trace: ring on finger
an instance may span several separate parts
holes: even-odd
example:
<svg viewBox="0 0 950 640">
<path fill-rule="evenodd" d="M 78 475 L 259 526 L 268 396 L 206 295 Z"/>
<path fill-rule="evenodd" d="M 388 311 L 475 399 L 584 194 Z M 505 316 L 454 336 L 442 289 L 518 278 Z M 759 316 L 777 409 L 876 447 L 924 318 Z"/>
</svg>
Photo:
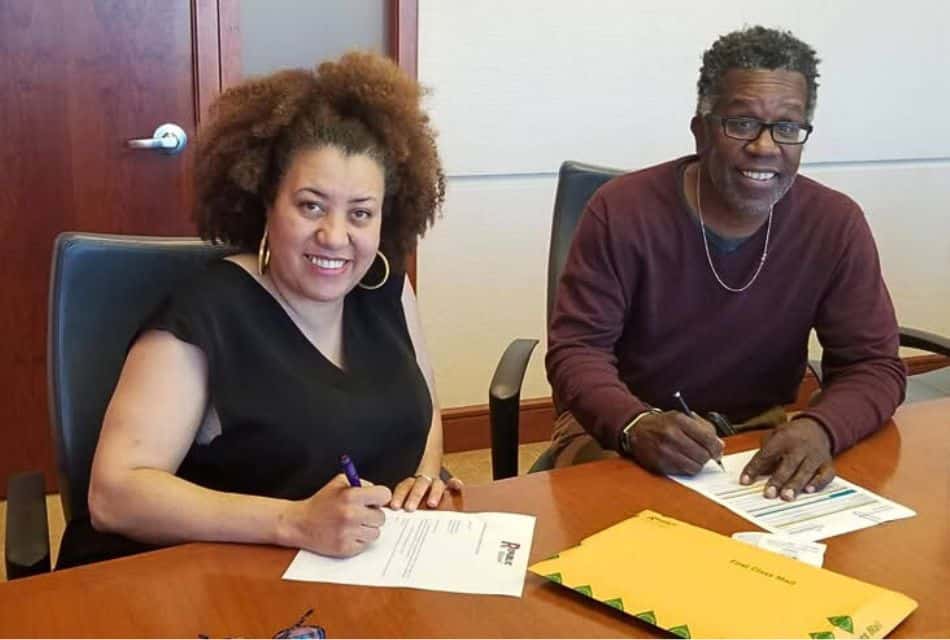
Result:
<svg viewBox="0 0 950 640">
<path fill-rule="evenodd" d="M 428 483 L 432 484 L 433 483 L 433 479 L 432 477 L 425 474 L 415 474 L 412 478 L 419 479 L 425 479 Z"/>
</svg>

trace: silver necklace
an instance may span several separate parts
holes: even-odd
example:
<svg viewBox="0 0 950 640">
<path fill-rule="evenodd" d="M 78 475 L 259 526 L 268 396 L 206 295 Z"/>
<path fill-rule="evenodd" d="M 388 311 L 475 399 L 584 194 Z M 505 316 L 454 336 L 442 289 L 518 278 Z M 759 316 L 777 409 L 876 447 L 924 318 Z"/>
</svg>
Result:
<svg viewBox="0 0 950 640">
<path fill-rule="evenodd" d="M 709 247 L 706 229 L 701 208 L 700 190 L 701 180 L 701 168 L 697 163 L 697 184 L 696 189 L 697 213 L 700 220 L 705 252 L 709 266 L 715 278 L 724 289 L 733 293 L 741 293 L 748 289 L 755 281 L 761 272 L 767 257 L 772 221 L 772 217 L 774 205 L 770 206 L 764 247 L 759 263 L 754 273 L 751 278 L 745 285 L 740 288 L 735 288 L 726 284 L 720 276 L 714 266 Z"/>
</svg>

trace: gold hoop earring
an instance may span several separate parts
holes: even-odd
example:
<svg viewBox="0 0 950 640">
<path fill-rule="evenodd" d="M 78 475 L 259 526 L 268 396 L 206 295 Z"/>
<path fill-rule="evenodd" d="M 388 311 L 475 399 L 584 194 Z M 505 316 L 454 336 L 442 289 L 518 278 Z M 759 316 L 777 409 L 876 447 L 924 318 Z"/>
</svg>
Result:
<svg viewBox="0 0 950 640">
<path fill-rule="evenodd" d="M 377 255 L 381 258 L 384 266 L 384 273 L 383 277 L 379 283 L 372 285 L 367 285 L 360 281 L 357 286 L 366 290 L 375 290 L 384 286 L 388 280 L 390 273 L 390 266 L 387 258 L 381 251 L 377 251 Z"/>
<path fill-rule="evenodd" d="M 270 258 L 270 252 L 268 244 L 268 230 L 266 225 L 260 242 L 258 254 L 258 273 L 262 278 L 268 269 Z"/>
</svg>

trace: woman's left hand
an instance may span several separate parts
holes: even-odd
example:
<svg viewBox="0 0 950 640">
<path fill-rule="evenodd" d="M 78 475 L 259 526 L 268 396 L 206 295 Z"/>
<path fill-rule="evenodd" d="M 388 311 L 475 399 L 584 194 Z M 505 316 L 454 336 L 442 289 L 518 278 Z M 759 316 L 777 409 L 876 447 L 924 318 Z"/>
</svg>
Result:
<svg viewBox="0 0 950 640">
<path fill-rule="evenodd" d="M 463 483 L 458 478 L 450 477 L 447 483 L 442 481 L 438 475 L 432 476 L 422 473 L 418 473 L 413 476 L 405 479 L 396 485 L 389 506 L 394 509 L 402 508 L 408 511 L 413 511 L 420 506 L 424 497 L 426 507 L 433 508 L 438 506 L 446 490 L 456 492 L 461 490 Z"/>
</svg>

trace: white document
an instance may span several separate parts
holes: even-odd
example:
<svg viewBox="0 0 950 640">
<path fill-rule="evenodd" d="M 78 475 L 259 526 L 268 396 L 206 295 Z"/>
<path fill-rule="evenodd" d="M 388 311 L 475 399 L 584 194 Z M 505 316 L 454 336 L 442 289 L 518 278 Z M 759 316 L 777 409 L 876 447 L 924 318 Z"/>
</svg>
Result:
<svg viewBox="0 0 950 640">
<path fill-rule="evenodd" d="M 464 593 L 521 596 L 534 532 L 535 516 L 509 513 L 472 513 L 420 510 L 409 512 L 384 508 L 386 519 L 379 538 L 363 553 L 347 559 L 329 558 L 305 551 L 299 551 L 283 575 L 283 579 L 357 585 L 399 587 Z"/>
<path fill-rule="evenodd" d="M 827 545 L 817 542 L 804 542 L 778 534 L 773 534 L 761 532 L 737 532 L 732 535 L 733 538 L 754 546 L 780 554 L 820 568 L 823 564 L 823 558 Z"/>
<path fill-rule="evenodd" d="M 668 476 L 673 480 L 702 494 L 751 522 L 768 531 L 801 541 L 812 542 L 879 524 L 888 521 L 916 516 L 913 510 L 888 500 L 839 477 L 821 491 L 813 494 L 800 493 L 794 501 L 787 502 L 778 498 L 766 499 L 763 494 L 767 478 L 760 478 L 751 485 L 738 484 L 741 471 L 757 450 L 750 450 L 722 457 L 725 473 L 712 460 L 695 476 Z"/>
</svg>

